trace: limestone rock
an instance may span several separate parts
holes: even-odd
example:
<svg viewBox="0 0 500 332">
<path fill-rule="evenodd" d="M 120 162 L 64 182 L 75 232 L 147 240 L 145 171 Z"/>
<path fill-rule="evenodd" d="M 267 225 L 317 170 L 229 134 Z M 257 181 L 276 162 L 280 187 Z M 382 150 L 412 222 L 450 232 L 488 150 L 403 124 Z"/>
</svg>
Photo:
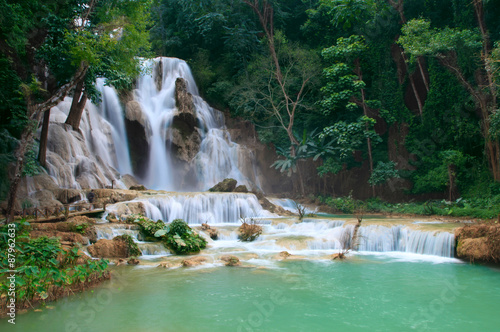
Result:
<svg viewBox="0 0 500 332">
<path fill-rule="evenodd" d="M 170 268 L 173 266 L 168 262 L 164 262 L 160 263 L 157 267 L 166 268 Z"/>
<path fill-rule="evenodd" d="M 249 192 L 248 188 L 244 185 L 241 185 L 237 186 L 234 190 L 234 192 L 247 193 Z"/>
<path fill-rule="evenodd" d="M 467 259 L 471 261 L 488 261 L 490 257 L 490 251 L 488 246 L 486 237 L 482 237 L 478 238 L 469 238 L 461 240 L 458 244 L 457 249 L 457 256 L 460 258 Z"/>
<path fill-rule="evenodd" d="M 240 260 L 235 256 L 231 255 L 224 255 L 223 257 L 222 255 L 219 259 L 225 262 L 225 266 L 240 266 L 241 264 Z"/>
<path fill-rule="evenodd" d="M 127 258 L 129 253 L 129 249 L 127 244 L 123 241 L 119 240 L 115 240 L 101 239 L 94 244 L 89 246 L 88 251 L 92 257 L 107 258 Z"/>
<path fill-rule="evenodd" d="M 207 233 L 212 240 L 217 240 L 218 236 L 218 232 L 217 229 L 211 227 L 207 224 L 202 222 L 201 229 Z"/>
<path fill-rule="evenodd" d="M 283 251 L 279 253 L 279 256 L 283 258 L 284 259 L 285 259 L 291 256 L 291 254 L 286 251 Z"/>
<path fill-rule="evenodd" d="M 135 185 L 133 186 L 132 186 L 128 189 L 131 190 L 140 191 L 144 191 L 148 189 L 143 185 Z"/>
<path fill-rule="evenodd" d="M 194 114 L 195 108 L 192 96 L 188 91 L 187 86 L 187 81 L 180 77 L 176 79 L 175 86 L 175 98 L 177 107 L 180 113 L 189 113 Z"/>
<path fill-rule="evenodd" d="M 139 260 L 135 258 L 132 258 L 130 259 L 126 262 L 130 265 L 137 265 L 141 262 Z"/>
<path fill-rule="evenodd" d="M 56 196 L 59 201 L 64 204 L 69 204 L 78 201 L 82 199 L 82 196 L 79 190 L 75 189 L 58 189 L 54 191 L 53 191 L 55 196 Z"/>
<path fill-rule="evenodd" d="M 211 192 L 233 192 L 236 187 L 237 182 L 236 180 L 231 178 L 227 178 L 217 184 L 208 190 Z"/>
<path fill-rule="evenodd" d="M 205 257 L 201 256 L 197 256 L 189 258 L 182 260 L 182 262 L 181 263 L 183 267 L 191 267 L 198 266 L 204 264 L 207 260 Z"/>
<path fill-rule="evenodd" d="M 125 125 L 127 133 L 129 145 L 130 157 L 133 170 L 139 177 L 144 176 L 147 169 L 147 163 L 149 159 L 149 137 L 152 131 L 151 126 L 141 108 L 140 104 L 136 101 L 129 101 L 126 105 L 126 110 Z"/>
</svg>

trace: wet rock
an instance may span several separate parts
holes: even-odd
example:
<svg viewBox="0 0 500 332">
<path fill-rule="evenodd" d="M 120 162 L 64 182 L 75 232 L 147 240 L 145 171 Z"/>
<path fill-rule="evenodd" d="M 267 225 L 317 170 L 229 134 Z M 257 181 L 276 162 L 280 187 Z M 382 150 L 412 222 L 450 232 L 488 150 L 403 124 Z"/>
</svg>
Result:
<svg viewBox="0 0 500 332">
<path fill-rule="evenodd" d="M 249 192 L 248 188 L 244 185 L 241 185 L 237 186 L 234 190 L 234 192 L 247 193 Z"/>
<path fill-rule="evenodd" d="M 92 257 L 107 258 L 127 258 L 129 254 L 129 249 L 127 243 L 123 241 L 119 240 L 114 240 L 102 239 L 93 244 L 88 247 L 88 251 Z"/>
<path fill-rule="evenodd" d="M 291 254 L 286 251 L 283 251 L 279 253 L 279 256 L 283 258 L 284 259 L 285 259 L 291 256 Z"/>
<path fill-rule="evenodd" d="M 115 261 L 116 266 L 118 266 L 127 264 L 127 260 L 122 258 L 119 259 Z"/>
<path fill-rule="evenodd" d="M 132 100 L 126 103 L 125 124 L 129 145 L 129 149 L 132 168 L 135 174 L 140 177 L 144 176 L 147 169 L 147 163 L 149 159 L 149 143 L 149 137 L 152 131 L 151 126 L 147 117 L 144 113 L 140 105 L 137 101 Z"/>
<path fill-rule="evenodd" d="M 204 257 L 200 256 L 196 256 L 186 259 L 182 260 L 181 264 L 182 264 L 183 267 L 191 267 L 198 266 L 203 264 L 208 260 Z"/>
<path fill-rule="evenodd" d="M 345 259 L 345 254 L 343 253 L 335 253 L 337 254 L 333 254 L 331 257 L 332 260 L 336 260 L 338 259 L 340 260 Z"/>
<path fill-rule="evenodd" d="M 131 190 L 140 191 L 144 191 L 148 189 L 143 185 L 134 185 L 136 186 L 132 186 L 128 189 Z"/>
<path fill-rule="evenodd" d="M 212 240 L 217 240 L 218 238 L 218 233 L 217 229 L 211 227 L 207 224 L 202 222 L 201 229 L 207 233 Z"/>
<path fill-rule="evenodd" d="M 176 105 L 178 109 L 179 113 L 188 113 L 195 114 L 195 107 L 192 96 L 188 91 L 187 85 L 187 81 L 180 77 L 176 79 L 175 86 L 175 95 Z"/>
<path fill-rule="evenodd" d="M 57 200 L 64 204 L 69 204 L 78 201 L 82 199 L 82 196 L 79 190 L 75 189 L 60 189 L 53 191 L 55 196 L 56 196 Z"/>
<path fill-rule="evenodd" d="M 241 264 L 240 260 L 235 256 L 231 255 L 224 255 L 223 257 L 222 255 L 219 259 L 225 262 L 225 266 L 240 266 Z"/>
<path fill-rule="evenodd" d="M 100 202 L 113 203 L 128 201 L 132 200 L 138 197 L 138 193 L 135 191 L 119 189 L 94 189 L 95 197 L 96 202 Z"/>
<path fill-rule="evenodd" d="M 130 265 L 137 265 L 141 262 L 139 260 L 135 258 L 132 258 L 130 259 L 126 262 Z"/>
<path fill-rule="evenodd" d="M 161 263 L 156 267 L 161 268 L 167 268 L 167 269 L 172 267 L 172 265 L 168 262 L 163 262 Z"/>
<path fill-rule="evenodd" d="M 469 225 L 455 229 L 455 237 L 457 244 L 457 255 L 459 258 L 466 259 L 472 262 L 476 261 L 485 262 L 491 262 L 498 263 L 500 260 L 500 225 L 494 225 L 481 224 L 477 225 Z"/>
<path fill-rule="evenodd" d="M 236 180 L 231 178 L 227 178 L 217 184 L 208 190 L 210 192 L 233 192 L 236 187 L 237 183 L 237 181 Z"/>
<path fill-rule="evenodd" d="M 106 220 L 111 223 L 118 223 L 122 222 L 118 218 L 114 213 L 110 213 L 106 216 Z"/>
</svg>

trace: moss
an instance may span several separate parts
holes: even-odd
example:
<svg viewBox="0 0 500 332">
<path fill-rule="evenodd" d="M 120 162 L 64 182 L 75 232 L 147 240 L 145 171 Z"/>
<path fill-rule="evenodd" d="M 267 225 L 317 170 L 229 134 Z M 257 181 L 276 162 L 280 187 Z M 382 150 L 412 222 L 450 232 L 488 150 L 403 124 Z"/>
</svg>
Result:
<svg viewBox="0 0 500 332">
<path fill-rule="evenodd" d="M 143 254 L 136 244 L 131 236 L 127 235 L 121 235 L 114 238 L 112 239 L 122 241 L 126 243 L 128 248 L 128 256 L 139 256 Z"/>
</svg>

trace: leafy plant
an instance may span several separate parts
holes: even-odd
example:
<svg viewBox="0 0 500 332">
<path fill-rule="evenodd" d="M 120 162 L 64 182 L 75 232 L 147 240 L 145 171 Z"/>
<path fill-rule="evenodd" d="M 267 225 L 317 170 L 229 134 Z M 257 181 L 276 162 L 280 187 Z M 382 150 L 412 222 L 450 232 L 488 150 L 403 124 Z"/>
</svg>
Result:
<svg viewBox="0 0 500 332">
<path fill-rule="evenodd" d="M 198 252 L 202 249 L 206 248 L 207 241 L 196 232 L 189 227 L 187 223 L 180 219 L 177 219 L 170 223 L 168 232 L 163 236 L 168 247 L 178 254 L 186 254 L 191 253 Z"/>
</svg>

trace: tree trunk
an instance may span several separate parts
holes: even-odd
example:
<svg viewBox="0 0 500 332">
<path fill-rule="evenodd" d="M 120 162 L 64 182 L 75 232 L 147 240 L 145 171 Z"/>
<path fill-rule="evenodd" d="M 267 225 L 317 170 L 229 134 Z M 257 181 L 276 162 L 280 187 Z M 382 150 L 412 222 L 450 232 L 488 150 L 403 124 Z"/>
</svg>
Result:
<svg viewBox="0 0 500 332">
<path fill-rule="evenodd" d="M 42 114 L 61 101 L 75 86 L 76 82 L 82 80 L 86 73 L 87 67 L 83 62 L 79 69 L 70 82 L 62 86 L 49 98 L 45 101 L 39 104 L 33 104 L 31 93 L 28 87 L 24 87 L 24 95 L 27 102 L 27 106 L 28 122 L 21 135 L 21 139 L 15 153 L 16 159 L 16 164 L 14 174 L 11 179 L 10 184 L 6 216 L 6 223 L 11 223 L 14 219 L 14 214 L 17 192 L 22 176 L 25 160 L 24 160 L 27 147 L 33 140 L 34 133 L 40 122 Z"/>
<path fill-rule="evenodd" d="M 78 131 L 81 120 L 82 115 L 87 99 L 87 95 L 84 91 L 84 84 L 83 80 L 78 82 L 75 90 L 72 103 L 71 108 L 65 123 L 72 126 L 73 130 Z"/>
<path fill-rule="evenodd" d="M 44 112 L 44 115 L 42 129 L 40 139 L 39 153 L 38 158 L 39 162 L 42 167 L 46 168 L 46 155 L 48 136 L 48 132 L 50 117 L 50 109 L 48 109 L 48 110 Z"/>
<path fill-rule="evenodd" d="M 370 175 L 374 174 L 373 173 L 373 161 L 372 152 L 371 139 L 367 137 L 367 144 L 369 160 L 370 171 Z M 365 91 L 364 89 L 361 89 L 361 103 L 363 110 L 364 115 L 368 118 L 368 108 L 366 104 L 366 100 Z M 363 79 L 359 58 L 355 60 L 356 75 L 357 74 L 360 81 L 364 80 Z M 376 186 L 372 185 L 372 197 L 375 197 L 375 187 Z M 368 124 L 366 124 L 366 130 L 368 130 Z"/>
</svg>

